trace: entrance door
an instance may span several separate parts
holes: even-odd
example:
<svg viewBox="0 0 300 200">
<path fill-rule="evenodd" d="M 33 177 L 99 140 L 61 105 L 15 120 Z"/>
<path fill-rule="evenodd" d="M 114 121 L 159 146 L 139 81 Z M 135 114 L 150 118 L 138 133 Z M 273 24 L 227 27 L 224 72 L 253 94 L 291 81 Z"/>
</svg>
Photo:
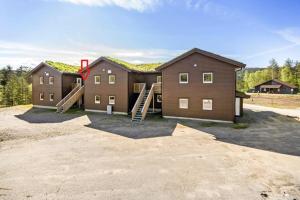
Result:
<svg viewBox="0 0 300 200">
<path fill-rule="evenodd" d="M 78 86 L 79 85 L 82 86 L 82 79 L 80 78 L 76 78 L 76 82 Z"/>
</svg>

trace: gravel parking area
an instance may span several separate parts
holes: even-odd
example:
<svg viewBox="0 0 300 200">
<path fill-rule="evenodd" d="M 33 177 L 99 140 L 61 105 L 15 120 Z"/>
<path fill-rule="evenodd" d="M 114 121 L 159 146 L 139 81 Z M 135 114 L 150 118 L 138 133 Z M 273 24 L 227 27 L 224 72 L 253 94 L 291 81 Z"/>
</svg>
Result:
<svg viewBox="0 0 300 200">
<path fill-rule="evenodd" d="M 249 127 L 245 129 L 235 129 L 229 124 L 221 124 L 195 121 L 167 120 L 154 115 L 141 124 L 131 124 L 130 118 L 126 116 L 114 116 L 74 111 L 64 114 L 58 114 L 53 111 L 32 108 L 28 106 L 20 106 L 9 108 L 0 108 L 0 199 L 10 200 L 27 199 L 41 200 L 46 199 L 80 200 L 85 199 L 132 199 L 136 200 L 159 199 L 206 199 L 229 199 L 247 200 L 260 199 L 300 200 L 300 122 L 293 118 L 269 111 L 261 111 L 245 110 L 245 116 L 240 122 L 248 123 Z"/>
</svg>

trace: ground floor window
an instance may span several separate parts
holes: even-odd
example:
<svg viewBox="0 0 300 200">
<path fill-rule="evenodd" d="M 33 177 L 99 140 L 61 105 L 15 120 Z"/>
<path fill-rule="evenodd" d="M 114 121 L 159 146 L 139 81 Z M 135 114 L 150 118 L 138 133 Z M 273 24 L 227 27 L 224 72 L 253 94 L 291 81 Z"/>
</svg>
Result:
<svg viewBox="0 0 300 200">
<path fill-rule="evenodd" d="M 162 101 L 162 95 L 157 95 L 157 102 L 161 103 Z"/>
<path fill-rule="evenodd" d="M 97 95 L 95 97 L 95 104 L 100 104 L 100 97 L 101 96 Z"/>
<path fill-rule="evenodd" d="M 114 105 L 115 103 L 115 96 L 109 96 L 109 103 L 110 105 Z"/>
<path fill-rule="evenodd" d="M 179 108 L 182 109 L 188 109 L 188 99 L 186 98 L 179 98 Z"/>
<path fill-rule="evenodd" d="M 212 108 L 213 100 L 211 99 L 203 99 L 203 110 L 212 110 Z"/>
<path fill-rule="evenodd" d="M 54 94 L 52 93 L 50 94 L 49 95 L 49 99 L 50 101 L 54 101 Z"/>
<path fill-rule="evenodd" d="M 44 99 L 44 93 L 40 93 L 40 100 L 43 101 Z"/>
</svg>

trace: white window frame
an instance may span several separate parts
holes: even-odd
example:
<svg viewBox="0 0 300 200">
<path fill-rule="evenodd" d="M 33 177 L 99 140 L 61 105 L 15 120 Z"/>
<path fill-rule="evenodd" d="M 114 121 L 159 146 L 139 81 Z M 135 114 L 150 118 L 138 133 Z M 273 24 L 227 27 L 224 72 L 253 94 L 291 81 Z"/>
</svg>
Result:
<svg viewBox="0 0 300 200">
<path fill-rule="evenodd" d="M 213 110 L 213 99 L 202 99 L 202 110 L 210 111 Z M 211 103 L 210 107 L 207 107 L 203 104 L 205 104 L 205 101 L 211 102 Z"/>
<path fill-rule="evenodd" d="M 162 76 L 157 76 L 157 83 L 162 83 Z"/>
<path fill-rule="evenodd" d="M 110 74 L 108 78 L 109 80 L 109 84 L 115 84 L 116 82 L 116 75 Z M 110 77 L 114 77 L 114 82 L 111 82 Z"/>
<path fill-rule="evenodd" d="M 179 98 L 179 108 L 182 109 L 188 109 L 189 107 L 189 99 L 187 98 Z M 186 106 L 183 105 L 184 101 L 186 101 Z"/>
<path fill-rule="evenodd" d="M 44 77 L 42 76 L 40 76 L 39 79 L 40 84 L 44 84 Z"/>
<path fill-rule="evenodd" d="M 101 99 L 100 95 L 95 95 L 94 99 L 94 103 L 97 104 L 101 104 Z M 99 100 L 97 100 L 97 97 L 99 97 Z"/>
<path fill-rule="evenodd" d="M 160 93 L 158 96 L 157 94 L 156 100 L 159 104 L 160 103 L 162 102 L 162 95 Z M 160 98 L 161 96 L 160 101 L 158 97 L 160 96 Z"/>
<path fill-rule="evenodd" d="M 204 85 L 205 84 L 209 83 L 213 83 L 213 73 L 211 72 L 206 72 L 204 73 L 203 74 L 203 78 L 202 76 L 203 80 Z M 204 76 L 207 75 L 211 75 L 211 81 L 205 81 Z"/>
<path fill-rule="evenodd" d="M 109 96 L 108 99 L 109 97 L 108 101 L 109 99 L 109 105 L 115 105 L 115 96 Z M 111 97 L 113 97 L 113 100 L 111 100 Z"/>
<path fill-rule="evenodd" d="M 53 85 L 54 83 L 54 78 L 55 77 L 51 76 L 50 75 L 49 80 L 49 85 Z M 52 78 L 52 81 L 50 81 L 51 80 Z"/>
<path fill-rule="evenodd" d="M 97 85 L 101 83 L 101 76 L 99 75 L 95 75 L 94 78 L 94 84 L 96 84 Z M 97 79 L 99 76 L 99 81 L 97 81 Z"/>
<path fill-rule="evenodd" d="M 54 101 L 54 93 L 50 93 L 49 96 L 49 101 Z M 52 99 L 51 97 L 52 95 Z"/>
<path fill-rule="evenodd" d="M 40 97 L 40 101 L 43 101 L 44 99 L 44 93 L 39 93 Z"/>
<path fill-rule="evenodd" d="M 179 73 L 179 83 L 182 84 L 188 84 L 189 82 L 189 73 Z M 182 75 L 186 75 L 187 77 L 187 81 L 182 81 L 181 78 Z"/>
</svg>

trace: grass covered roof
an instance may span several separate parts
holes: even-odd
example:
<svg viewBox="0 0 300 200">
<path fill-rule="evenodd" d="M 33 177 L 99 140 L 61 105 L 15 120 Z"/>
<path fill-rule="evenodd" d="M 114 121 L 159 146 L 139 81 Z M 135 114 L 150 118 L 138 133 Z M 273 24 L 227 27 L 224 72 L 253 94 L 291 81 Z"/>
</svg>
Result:
<svg viewBox="0 0 300 200">
<path fill-rule="evenodd" d="M 55 69 L 61 72 L 76 73 L 77 73 L 80 67 L 78 66 L 71 65 L 59 62 L 47 61 L 44 62 L 49 65 Z"/>
<path fill-rule="evenodd" d="M 161 63 L 155 63 L 139 64 L 135 64 L 129 63 L 125 61 L 110 57 L 105 57 L 111 61 L 116 63 L 130 70 L 138 71 L 143 72 L 155 72 L 155 68 L 163 64 Z"/>
</svg>

